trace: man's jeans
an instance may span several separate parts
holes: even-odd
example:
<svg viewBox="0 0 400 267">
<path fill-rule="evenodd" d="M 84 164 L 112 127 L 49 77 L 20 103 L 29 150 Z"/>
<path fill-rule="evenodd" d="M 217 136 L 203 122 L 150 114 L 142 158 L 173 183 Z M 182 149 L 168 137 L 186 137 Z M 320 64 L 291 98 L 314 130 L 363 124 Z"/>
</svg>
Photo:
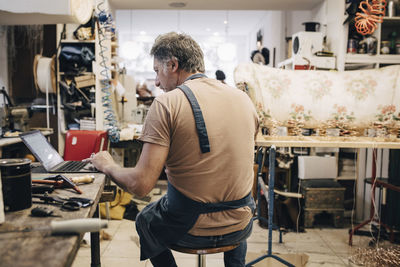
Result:
<svg viewBox="0 0 400 267">
<path fill-rule="evenodd" d="M 245 258 L 247 251 L 247 244 L 246 240 L 250 235 L 252 231 L 253 221 L 251 220 L 244 230 L 235 232 L 229 234 L 218 236 L 195 236 L 187 234 L 176 244 L 177 246 L 193 248 L 208 248 L 224 246 L 240 243 L 238 247 L 230 251 L 224 252 L 224 259 L 225 267 L 245 267 Z M 177 267 L 174 258 L 170 250 L 168 248 L 160 254 L 150 259 L 154 267 Z"/>
</svg>

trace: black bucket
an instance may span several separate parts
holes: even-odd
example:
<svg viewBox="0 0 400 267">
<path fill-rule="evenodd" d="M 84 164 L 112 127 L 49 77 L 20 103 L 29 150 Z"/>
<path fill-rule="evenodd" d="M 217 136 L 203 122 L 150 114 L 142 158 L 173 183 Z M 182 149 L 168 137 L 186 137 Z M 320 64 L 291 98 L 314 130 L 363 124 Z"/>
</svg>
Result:
<svg viewBox="0 0 400 267">
<path fill-rule="evenodd" d="M 320 23 L 316 22 L 305 22 L 301 24 L 304 25 L 305 25 L 305 31 L 310 32 L 318 32 L 320 27 Z"/>
<path fill-rule="evenodd" d="M 28 159 L 0 159 L 0 166 L 2 186 L 3 195 L 4 203 L 4 209 L 6 212 L 11 211 L 16 211 L 21 210 L 32 207 L 31 179 L 31 172 L 30 165 L 31 161 Z"/>
</svg>

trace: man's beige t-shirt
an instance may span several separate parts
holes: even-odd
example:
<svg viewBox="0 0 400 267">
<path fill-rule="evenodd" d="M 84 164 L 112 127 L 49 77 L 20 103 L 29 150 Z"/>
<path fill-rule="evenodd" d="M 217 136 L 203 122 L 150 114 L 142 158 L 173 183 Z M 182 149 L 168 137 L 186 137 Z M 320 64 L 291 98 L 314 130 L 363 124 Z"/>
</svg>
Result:
<svg viewBox="0 0 400 267">
<path fill-rule="evenodd" d="M 210 144 L 210 152 L 201 154 L 192 108 L 184 93 L 179 89 L 175 89 L 156 98 L 149 109 L 140 139 L 141 141 L 170 147 L 166 163 L 166 172 L 169 182 L 182 193 L 195 201 L 212 203 L 236 200 L 243 198 L 251 191 L 253 179 L 254 140 L 258 127 L 258 118 L 253 104 L 248 96 L 243 92 L 213 79 L 207 78 L 198 78 L 184 83 L 192 90 L 200 106 L 204 118 Z M 193 235 L 204 236 L 222 235 L 244 229 L 252 218 L 251 208 L 244 207 L 237 209 L 200 215 L 198 220 L 189 233 Z"/>
</svg>

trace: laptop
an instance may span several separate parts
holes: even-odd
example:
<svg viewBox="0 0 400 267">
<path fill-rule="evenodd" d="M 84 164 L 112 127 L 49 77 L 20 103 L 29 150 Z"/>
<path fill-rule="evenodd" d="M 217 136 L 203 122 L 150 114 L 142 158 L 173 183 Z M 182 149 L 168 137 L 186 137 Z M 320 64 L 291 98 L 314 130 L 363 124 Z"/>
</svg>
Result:
<svg viewBox="0 0 400 267">
<path fill-rule="evenodd" d="M 32 131 L 20 134 L 19 136 L 25 144 L 33 154 L 40 162 L 44 168 L 45 172 L 52 173 L 79 173 L 98 172 L 91 163 L 87 162 L 79 161 L 64 161 L 60 155 L 48 141 L 46 137 L 38 130 L 34 130 L 36 131 Z M 36 170 L 33 172 L 41 172 Z"/>
</svg>

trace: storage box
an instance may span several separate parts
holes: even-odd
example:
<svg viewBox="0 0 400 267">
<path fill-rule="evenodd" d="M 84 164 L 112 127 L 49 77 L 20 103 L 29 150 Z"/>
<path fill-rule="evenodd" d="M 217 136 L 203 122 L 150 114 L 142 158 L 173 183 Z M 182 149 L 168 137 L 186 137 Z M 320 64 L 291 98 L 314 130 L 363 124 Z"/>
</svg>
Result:
<svg viewBox="0 0 400 267">
<path fill-rule="evenodd" d="M 328 156 L 330 157 L 310 156 L 298 156 L 298 175 L 299 179 L 333 179 L 337 177 L 337 166 L 336 157 Z"/>
<path fill-rule="evenodd" d="M 338 182 L 331 180 L 327 180 L 317 179 L 315 180 L 309 180 L 301 181 L 300 185 L 302 193 L 304 197 L 304 208 L 317 209 L 344 209 L 344 196 L 345 188 L 341 186 Z"/>
<path fill-rule="evenodd" d="M 300 184 L 301 192 L 304 197 L 304 225 L 306 228 L 313 227 L 315 221 L 317 221 L 317 216 L 327 214 L 332 217 L 332 224 L 336 227 L 343 227 L 344 219 L 344 196 L 345 188 L 340 185 L 339 183 L 332 180 L 317 179 L 313 180 L 303 180 Z"/>
<path fill-rule="evenodd" d="M 73 79 L 75 79 L 76 87 L 78 88 L 82 88 L 91 86 L 95 86 L 95 79 L 94 75 L 90 74 L 90 75 L 77 76 Z"/>
</svg>

